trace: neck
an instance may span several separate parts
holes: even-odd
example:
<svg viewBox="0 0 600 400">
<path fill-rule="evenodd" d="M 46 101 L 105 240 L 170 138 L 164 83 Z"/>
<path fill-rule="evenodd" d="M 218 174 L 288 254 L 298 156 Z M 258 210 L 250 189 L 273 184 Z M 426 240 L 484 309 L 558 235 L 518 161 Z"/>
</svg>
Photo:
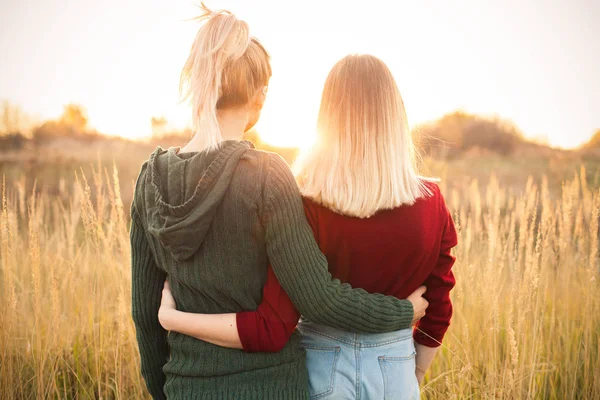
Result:
<svg viewBox="0 0 600 400">
<path fill-rule="evenodd" d="M 240 140 L 245 132 L 249 119 L 248 111 L 244 108 L 239 108 L 237 109 L 230 109 L 218 111 L 217 117 L 222 138 L 225 140 Z"/>
<path fill-rule="evenodd" d="M 234 109 L 218 110 L 217 118 L 222 139 L 225 140 L 241 140 L 249 121 L 249 112 L 244 108 L 238 108 Z M 208 146 L 204 140 L 201 132 L 197 132 L 188 144 L 180 150 L 181 153 L 186 152 L 203 151 Z"/>
</svg>

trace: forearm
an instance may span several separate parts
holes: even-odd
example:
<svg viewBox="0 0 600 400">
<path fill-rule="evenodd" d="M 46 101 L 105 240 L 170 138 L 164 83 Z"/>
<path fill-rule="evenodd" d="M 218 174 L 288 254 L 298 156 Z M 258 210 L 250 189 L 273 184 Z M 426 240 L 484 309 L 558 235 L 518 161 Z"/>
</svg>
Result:
<svg viewBox="0 0 600 400">
<path fill-rule="evenodd" d="M 162 313 L 159 316 L 161 324 L 165 329 L 184 334 L 223 347 L 242 349 L 242 345 L 238 332 L 236 318 L 236 314 L 201 314 L 184 312 L 176 310 L 169 310 L 168 312 Z"/>
<path fill-rule="evenodd" d="M 360 289 L 354 289 L 346 284 L 331 280 L 329 273 L 326 277 L 312 276 L 313 281 L 298 282 L 292 282 L 292 278 L 278 276 L 284 288 L 302 315 L 315 322 L 349 331 L 378 333 L 410 328 L 413 317 L 413 306 L 408 300 L 401 300 L 379 294 L 372 294 Z"/>
<path fill-rule="evenodd" d="M 420 374 L 424 375 L 430 366 L 436 354 L 439 347 L 428 347 L 418 343 L 415 344 L 416 354 L 416 359 L 417 377 Z"/>
<path fill-rule="evenodd" d="M 455 259 L 450 253 L 449 248 L 442 251 L 435 269 L 429 277 L 425 280 L 424 284 L 428 289 L 424 297 L 429 301 L 430 305 L 425 316 L 418 324 L 418 329 L 414 333 L 414 337 L 415 341 L 422 345 L 429 347 L 437 347 L 441 345 L 444 336 L 450 324 L 453 311 L 452 302 L 450 296 L 450 292 L 455 284 L 455 278 L 451 269 Z"/>
</svg>

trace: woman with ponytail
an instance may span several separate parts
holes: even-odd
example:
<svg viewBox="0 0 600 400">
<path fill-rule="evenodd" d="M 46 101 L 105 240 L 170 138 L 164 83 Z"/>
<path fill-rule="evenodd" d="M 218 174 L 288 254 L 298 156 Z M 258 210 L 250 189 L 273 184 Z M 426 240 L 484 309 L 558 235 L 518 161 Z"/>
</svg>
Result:
<svg viewBox="0 0 600 400">
<path fill-rule="evenodd" d="M 267 277 L 276 278 L 297 310 L 312 321 L 346 331 L 363 332 L 385 332 L 408 328 L 424 315 L 427 303 L 419 289 L 406 300 L 365 292 L 333 279 L 305 216 L 299 189 L 287 163 L 277 155 L 255 150 L 252 144 L 239 139 L 258 120 L 271 74 L 269 56 L 258 40 L 250 35 L 248 25 L 227 11 L 212 12 L 202 5 L 203 13 L 199 19 L 203 24 L 196 36 L 182 74 L 182 90 L 191 101 L 196 132 L 190 142 L 183 148 L 156 149 L 142 167 L 137 181 L 131 209 L 132 285 L 132 311 L 141 359 L 141 368 L 148 390 L 154 399 L 308 399 L 309 387 L 305 355 L 298 332 L 291 334 L 279 351 L 270 353 L 243 352 L 238 333 L 236 313 L 251 312 L 259 306 Z M 158 313 L 165 279 L 180 310 L 193 317 L 195 312 L 207 314 L 200 327 L 205 329 L 203 340 L 161 327 L 172 314 Z M 184 317 L 179 323 L 188 324 Z"/>
</svg>

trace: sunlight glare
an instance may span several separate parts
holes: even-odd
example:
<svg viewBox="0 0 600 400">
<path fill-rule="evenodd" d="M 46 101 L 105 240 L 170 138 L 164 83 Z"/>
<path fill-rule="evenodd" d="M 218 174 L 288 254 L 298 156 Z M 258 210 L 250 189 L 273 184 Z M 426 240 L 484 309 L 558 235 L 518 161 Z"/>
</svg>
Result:
<svg viewBox="0 0 600 400">
<path fill-rule="evenodd" d="M 284 118 L 276 118 L 272 116 L 276 114 L 267 113 L 257 124 L 256 128 L 261 139 L 272 146 L 283 147 L 292 147 L 304 150 L 310 148 L 314 143 L 316 139 L 316 133 L 314 127 L 309 122 L 307 125 L 306 120 L 297 120 L 292 123 L 288 120 Z"/>
</svg>

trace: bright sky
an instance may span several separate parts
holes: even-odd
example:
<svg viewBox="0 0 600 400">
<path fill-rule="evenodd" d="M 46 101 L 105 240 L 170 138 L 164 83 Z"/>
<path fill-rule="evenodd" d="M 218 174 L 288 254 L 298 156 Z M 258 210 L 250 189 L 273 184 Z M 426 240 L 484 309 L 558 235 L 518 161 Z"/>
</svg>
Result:
<svg viewBox="0 0 600 400">
<path fill-rule="evenodd" d="M 231 1 L 207 0 L 209 8 L 228 8 L 250 24 L 251 29 L 271 54 L 274 73 L 259 130 L 264 139 L 276 145 L 304 145 L 312 139 L 323 81 L 332 65 L 347 53 L 371 53 L 383 59 L 392 70 L 403 95 L 411 125 L 431 120 L 457 109 L 512 119 L 529 137 L 546 136 L 553 145 L 573 148 L 586 140 L 600 125 L 600 2 L 595 0 L 545 0 L 481 2 L 476 0 L 448 1 L 373 1 L 323 0 L 287 1 L 245 0 Z M 74 102 L 86 106 L 91 124 L 101 132 L 132 137 L 150 135 L 150 117 L 164 115 L 175 128 L 188 125 L 190 110 L 178 102 L 178 78 L 198 25 L 184 20 L 198 14 L 193 0 L 102 0 L 0 0 L 0 99 L 6 99 L 43 118 L 58 118 L 64 104 Z"/>
</svg>

